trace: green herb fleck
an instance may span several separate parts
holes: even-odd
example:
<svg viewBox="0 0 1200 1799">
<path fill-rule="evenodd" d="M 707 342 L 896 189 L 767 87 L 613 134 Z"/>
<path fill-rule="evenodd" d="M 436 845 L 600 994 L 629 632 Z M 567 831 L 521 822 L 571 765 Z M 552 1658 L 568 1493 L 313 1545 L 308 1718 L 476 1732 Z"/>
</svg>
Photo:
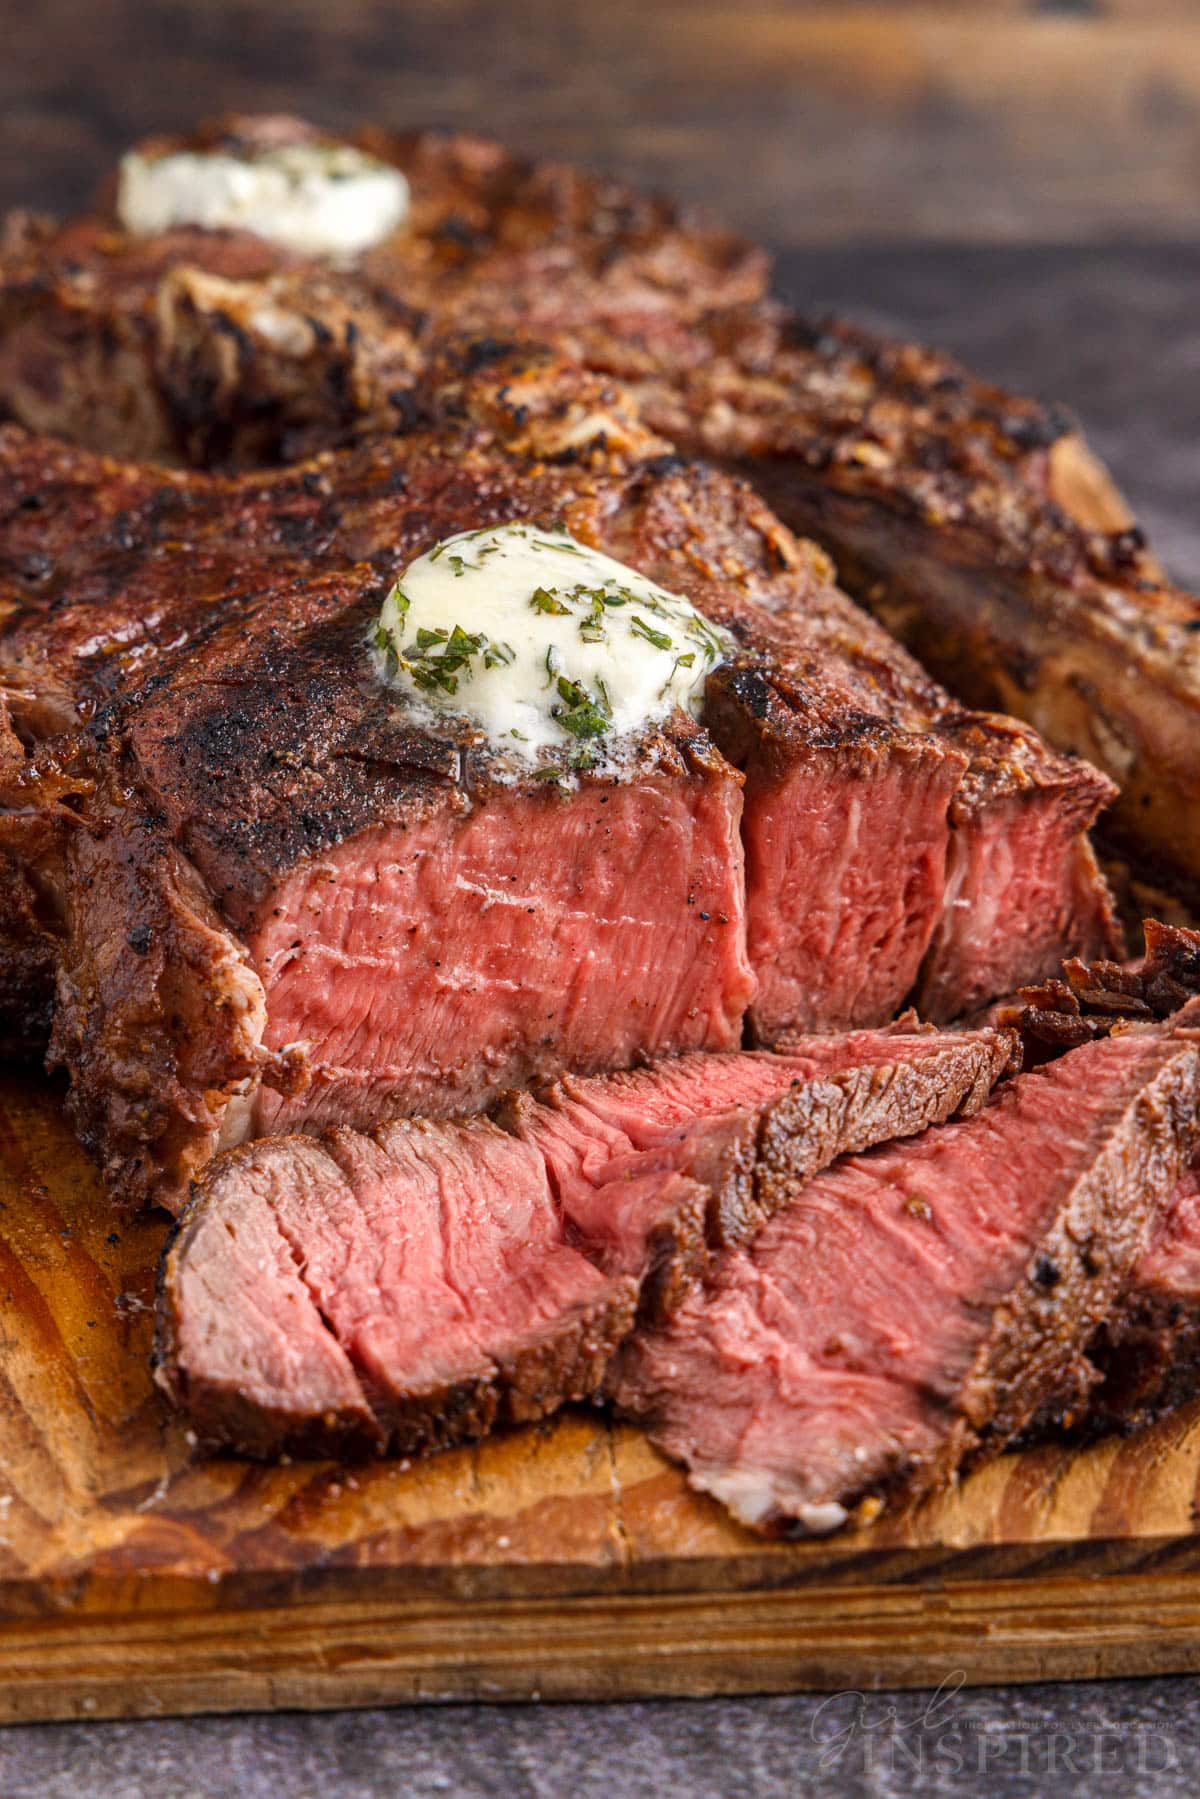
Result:
<svg viewBox="0 0 1200 1799">
<path fill-rule="evenodd" d="M 569 607 L 557 598 L 557 589 L 549 589 L 539 586 L 532 594 L 529 603 L 532 609 L 540 613 L 555 615 L 568 615 Z"/>
<path fill-rule="evenodd" d="M 640 616 L 634 615 L 630 621 L 630 633 L 642 637 L 661 650 L 669 650 L 673 648 L 673 639 L 664 632 L 658 631 L 646 624 Z"/>
<path fill-rule="evenodd" d="M 560 675 L 557 681 L 557 690 L 564 706 L 552 706 L 552 714 L 560 726 L 578 739 L 584 740 L 603 735 L 609 728 L 607 718 L 592 696 L 580 684 Z"/>
<path fill-rule="evenodd" d="M 659 691 L 659 698 L 663 697 L 669 690 L 677 672 L 681 668 L 691 668 L 695 662 L 696 652 L 690 651 L 676 656 L 669 675 Z"/>
</svg>

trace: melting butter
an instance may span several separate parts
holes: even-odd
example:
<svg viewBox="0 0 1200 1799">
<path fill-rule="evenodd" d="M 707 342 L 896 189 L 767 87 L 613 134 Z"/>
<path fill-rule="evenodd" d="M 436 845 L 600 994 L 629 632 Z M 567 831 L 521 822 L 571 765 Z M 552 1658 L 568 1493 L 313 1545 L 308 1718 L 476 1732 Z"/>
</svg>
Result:
<svg viewBox="0 0 1200 1799">
<path fill-rule="evenodd" d="M 383 674 L 419 705 L 467 718 L 496 746 L 531 762 L 558 751 L 570 767 L 610 759 L 647 727 L 664 720 L 676 706 L 699 715 L 706 677 L 732 646 L 728 634 L 709 622 L 686 598 L 666 590 L 626 565 L 577 541 L 562 529 L 512 523 L 449 537 L 412 562 L 384 601 L 372 639 Z"/>
<path fill-rule="evenodd" d="M 341 258 L 357 255 L 397 229 L 409 210 L 409 183 L 400 171 L 348 145 L 292 144 L 244 158 L 221 151 L 171 153 L 156 158 L 129 152 L 120 165 L 117 208 L 121 222 L 135 235 L 148 236 L 180 226 L 244 229 L 301 254 Z"/>
</svg>

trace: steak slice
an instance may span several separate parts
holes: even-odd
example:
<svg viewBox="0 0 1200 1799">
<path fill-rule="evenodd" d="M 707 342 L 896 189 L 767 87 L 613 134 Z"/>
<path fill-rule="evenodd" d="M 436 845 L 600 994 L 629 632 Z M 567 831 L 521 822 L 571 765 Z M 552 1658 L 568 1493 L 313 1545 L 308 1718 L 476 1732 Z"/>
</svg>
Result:
<svg viewBox="0 0 1200 1799">
<path fill-rule="evenodd" d="M 1064 1429 L 1092 1434 L 1139 1428 L 1200 1392 L 1200 1167 L 1194 1162 L 1164 1205 L 1150 1219 L 1142 1250 L 1110 1315 L 1102 1323 L 1075 1378 L 1055 1394 L 1031 1428 L 1031 1436 Z M 1141 1021 L 1179 1015 L 1200 990 L 1200 933 L 1149 919 L 1143 925 L 1147 953 L 1139 964 L 1067 962 L 1061 979 L 1025 991 L 1003 1015 L 1021 1031 L 1031 1054 L 1043 1057 Z"/>
<path fill-rule="evenodd" d="M 188 1412 L 201 1439 L 259 1453 L 412 1452 L 481 1435 L 495 1423 L 520 1422 L 598 1392 L 611 1352 L 632 1326 L 635 1308 L 664 1310 L 664 1238 L 689 1247 L 689 1268 L 676 1257 L 678 1282 L 702 1265 L 707 1234 L 729 1237 L 753 1229 L 770 1206 L 840 1151 L 979 1106 L 1013 1052 L 1011 1035 L 990 1031 L 945 1036 L 912 1028 L 797 1044 L 794 1054 L 689 1055 L 623 1076 L 563 1083 L 541 1105 L 524 1095 L 509 1102 L 507 1123 L 401 1121 L 364 1134 L 336 1128 L 318 1139 L 281 1136 L 231 1151 L 208 1168 L 165 1252 L 159 1287 L 159 1381 Z"/>
<path fill-rule="evenodd" d="M 875 1512 L 884 1496 L 918 1496 L 982 1450 L 997 1450 L 1021 1431 L 1076 1363 L 1128 1277 L 1154 1211 L 1166 1200 L 1194 1151 L 1200 1126 L 1200 1033 L 1184 1024 L 1131 1030 L 1088 1044 L 1004 1087 L 978 1116 L 838 1164 L 813 1181 L 746 1246 L 726 1251 L 707 1286 L 691 1292 L 668 1325 L 640 1331 L 626 1344 L 609 1380 L 615 1403 L 686 1467 L 693 1484 L 723 1500 L 743 1522 L 767 1531 L 822 1532 Z"/>
<path fill-rule="evenodd" d="M 484 1119 L 443 1127 L 413 1121 L 382 1127 L 369 1137 L 337 1129 L 323 1139 L 282 1138 L 252 1145 L 215 1164 L 165 1256 L 160 1303 L 161 1381 L 186 1406 L 200 1437 L 254 1453 L 344 1454 L 392 1446 L 403 1454 L 483 1435 L 496 1423 L 526 1421 L 596 1391 L 612 1349 L 629 1328 L 637 1295 L 633 1279 L 605 1276 L 566 1241 L 540 1156 Z"/>
<path fill-rule="evenodd" d="M 892 1031 L 858 1032 L 832 1038 L 793 1038 L 774 1052 L 723 1058 L 694 1054 L 628 1073 L 585 1079 L 565 1077 L 537 1105 L 524 1097 L 510 1103 L 506 1120 L 523 1138 L 540 1148 L 568 1225 L 607 1270 L 639 1275 L 643 1315 L 669 1312 L 714 1251 L 753 1234 L 812 1174 L 841 1154 L 920 1131 L 929 1123 L 977 1111 L 1012 1058 L 1012 1039 L 1004 1032 L 935 1033 L 903 1020 Z"/>
</svg>

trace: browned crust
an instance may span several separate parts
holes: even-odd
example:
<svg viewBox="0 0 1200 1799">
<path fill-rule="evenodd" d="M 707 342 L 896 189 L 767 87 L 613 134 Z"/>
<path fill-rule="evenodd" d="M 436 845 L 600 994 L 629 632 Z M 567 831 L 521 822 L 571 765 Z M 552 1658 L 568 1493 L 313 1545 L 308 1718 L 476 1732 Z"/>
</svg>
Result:
<svg viewBox="0 0 1200 1799">
<path fill-rule="evenodd" d="M 1018 1003 L 1001 1011 L 1002 1020 L 1034 1043 L 1056 1049 L 1068 1048 L 1132 1023 L 1164 1019 L 1179 1011 L 1200 989 L 1200 932 L 1147 918 L 1143 922 L 1146 956 L 1134 967 L 1103 959 L 1090 963 L 1074 957 L 1063 964 L 1063 977 L 1021 990 Z"/>
</svg>

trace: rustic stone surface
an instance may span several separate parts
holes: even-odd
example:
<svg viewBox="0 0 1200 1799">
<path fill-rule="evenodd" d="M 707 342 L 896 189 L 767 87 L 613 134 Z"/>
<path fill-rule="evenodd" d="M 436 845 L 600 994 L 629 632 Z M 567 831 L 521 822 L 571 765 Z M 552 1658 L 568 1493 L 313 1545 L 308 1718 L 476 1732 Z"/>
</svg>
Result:
<svg viewBox="0 0 1200 1799">
<path fill-rule="evenodd" d="M 343 1799 L 561 1799 L 657 1799 L 682 1794 L 697 1799 L 916 1799 L 916 1795 L 985 1795 L 988 1799 L 1083 1799 L 1107 1790 L 1129 1799 L 1193 1799 L 1200 1767 L 1200 1710 L 1193 1681 L 1174 1680 L 982 1689 L 960 1694 L 843 1695 L 829 1702 L 808 1697 L 576 1707 L 452 1707 L 402 1711 L 201 1719 L 145 1723 L 14 1728 L 0 1737 L 0 1788 L 7 1799 L 233 1799 L 306 1799 L 320 1793 Z"/>
</svg>

